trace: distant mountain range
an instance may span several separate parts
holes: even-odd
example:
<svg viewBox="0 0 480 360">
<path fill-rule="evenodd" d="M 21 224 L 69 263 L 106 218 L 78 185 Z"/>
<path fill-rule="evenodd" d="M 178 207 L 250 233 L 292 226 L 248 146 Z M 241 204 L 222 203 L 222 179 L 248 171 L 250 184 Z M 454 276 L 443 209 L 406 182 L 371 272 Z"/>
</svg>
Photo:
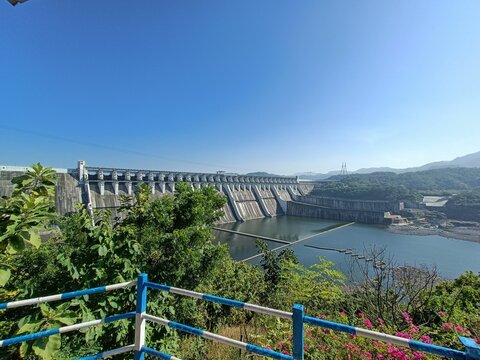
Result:
<svg viewBox="0 0 480 360">
<path fill-rule="evenodd" d="M 355 171 L 350 171 L 351 174 L 365 174 L 377 172 L 393 172 L 398 174 L 402 173 L 419 171 L 423 171 L 442 168 L 453 168 L 457 167 L 476 168 L 480 168 L 480 151 L 456 158 L 450 161 L 441 161 L 429 163 L 418 167 L 412 167 L 403 169 L 399 169 L 387 167 L 382 167 L 362 168 Z M 307 180 L 319 180 L 326 179 L 332 176 L 340 174 L 340 171 L 331 171 L 326 173 L 304 172 L 292 174 L 294 176 L 298 176 L 302 179 Z M 264 172 L 248 173 L 247 175 L 278 176 L 277 175 Z"/>
<path fill-rule="evenodd" d="M 466 167 L 467 168 L 480 168 L 480 151 L 456 158 L 450 161 L 441 161 L 429 163 L 418 167 L 412 167 L 403 169 L 399 169 L 387 167 L 382 167 L 362 168 L 348 173 L 365 174 L 376 172 L 393 172 L 398 174 L 401 173 L 421 171 L 444 168 Z M 320 180 L 325 179 L 331 176 L 340 174 L 340 171 L 331 171 L 325 174 L 319 173 L 314 173 L 310 172 L 293 174 L 303 179 L 308 180 Z"/>
</svg>

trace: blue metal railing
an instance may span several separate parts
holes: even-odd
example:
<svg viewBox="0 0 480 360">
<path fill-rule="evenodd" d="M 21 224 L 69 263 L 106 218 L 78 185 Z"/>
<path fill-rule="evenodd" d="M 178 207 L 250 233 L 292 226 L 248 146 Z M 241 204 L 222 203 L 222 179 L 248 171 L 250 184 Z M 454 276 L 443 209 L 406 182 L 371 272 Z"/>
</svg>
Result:
<svg viewBox="0 0 480 360">
<path fill-rule="evenodd" d="M 144 360 L 145 354 L 162 359 L 181 360 L 174 356 L 151 348 L 145 345 L 145 326 L 147 321 L 163 325 L 177 330 L 231 346 L 256 354 L 275 359 L 288 360 L 302 360 L 304 356 L 304 324 L 308 324 L 401 346 L 407 347 L 413 350 L 455 359 L 480 360 L 480 348 L 472 338 L 459 337 L 466 351 L 457 350 L 355 327 L 312 317 L 305 316 L 303 306 L 295 303 L 291 312 L 274 309 L 208 294 L 204 294 L 192 291 L 151 282 L 146 274 L 141 274 L 136 281 L 122 283 L 43 297 L 17 301 L 0 304 L 0 309 L 5 309 L 69 299 L 88 294 L 96 294 L 125 288 L 136 285 L 137 289 L 136 311 L 110 316 L 105 318 L 15 337 L 10 339 L 0 340 L 0 348 L 53 335 L 75 331 L 81 329 L 130 318 L 135 318 L 135 343 L 130 345 L 88 356 L 79 358 L 84 360 L 99 359 L 133 351 L 135 360 Z M 183 324 L 147 314 L 146 309 L 148 288 L 207 301 L 291 320 L 293 324 L 293 355 L 285 354 L 252 344 L 239 341 Z"/>
</svg>

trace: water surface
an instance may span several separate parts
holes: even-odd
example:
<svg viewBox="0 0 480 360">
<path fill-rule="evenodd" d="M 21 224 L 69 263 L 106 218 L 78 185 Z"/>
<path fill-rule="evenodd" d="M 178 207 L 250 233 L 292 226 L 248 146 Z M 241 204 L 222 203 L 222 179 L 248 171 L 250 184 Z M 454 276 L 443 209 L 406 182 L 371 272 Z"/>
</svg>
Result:
<svg viewBox="0 0 480 360">
<path fill-rule="evenodd" d="M 440 275 L 449 278 L 454 278 L 468 270 L 480 273 L 480 243 L 445 238 L 440 236 L 434 235 L 423 236 L 396 234 L 386 231 L 384 227 L 359 224 L 355 224 L 336 230 L 320 234 L 290 247 L 296 255 L 300 263 L 307 266 L 318 262 L 319 255 L 334 262 L 340 271 L 347 272 L 350 268 L 351 256 L 343 253 L 332 251 L 314 249 L 304 246 L 305 244 L 317 246 L 343 249 L 350 248 L 360 254 L 366 254 L 373 248 L 385 248 L 387 253 L 394 258 L 396 265 L 418 265 L 436 266 Z M 281 216 L 236 223 L 224 224 L 220 226 L 233 230 L 275 238 L 288 241 L 295 241 L 318 233 L 327 227 L 338 223 L 334 221 L 290 216 Z M 237 260 L 241 260 L 257 254 L 255 239 L 245 236 L 215 231 L 216 241 L 228 244 L 232 257 Z M 272 249 L 283 245 L 266 240 L 267 245 Z M 258 263 L 259 258 L 249 261 L 253 263 Z"/>
</svg>

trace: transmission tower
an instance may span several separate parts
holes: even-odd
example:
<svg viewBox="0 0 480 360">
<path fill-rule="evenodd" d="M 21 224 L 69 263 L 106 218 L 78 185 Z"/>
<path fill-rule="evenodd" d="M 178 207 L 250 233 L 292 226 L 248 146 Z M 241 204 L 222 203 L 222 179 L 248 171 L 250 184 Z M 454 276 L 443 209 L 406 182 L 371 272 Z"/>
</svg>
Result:
<svg viewBox="0 0 480 360">
<path fill-rule="evenodd" d="M 347 165 L 346 162 L 343 162 L 342 165 L 340 175 L 347 175 L 348 173 L 347 169 Z"/>
</svg>

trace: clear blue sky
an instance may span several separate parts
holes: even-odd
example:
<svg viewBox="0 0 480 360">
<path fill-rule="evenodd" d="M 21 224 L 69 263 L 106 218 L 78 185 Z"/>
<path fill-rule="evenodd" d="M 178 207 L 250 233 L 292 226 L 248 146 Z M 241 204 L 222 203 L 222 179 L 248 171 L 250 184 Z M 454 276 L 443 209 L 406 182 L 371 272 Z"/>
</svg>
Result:
<svg viewBox="0 0 480 360">
<path fill-rule="evenodd" d="M 85 159 L 89 165 L 200 171 L 222 170 L 243 172 L 260 170 L 286 174 L 302 171 L 322 172 L 339 169 L 345 160 L 349 169 L 374 166 L 408 167 L 438 160 L 445 160 L 480 150 L 480 1 L 425 0 L 373 1 L 292 1 L 272 0 L 254 1 L 102 0 L 31 0 L 14 8 L 5 0 L 0 0 L 0 164 L 27 165 L 38 161 L 55 167 L 74 167 L 77 159 Z"/>
</svg>

